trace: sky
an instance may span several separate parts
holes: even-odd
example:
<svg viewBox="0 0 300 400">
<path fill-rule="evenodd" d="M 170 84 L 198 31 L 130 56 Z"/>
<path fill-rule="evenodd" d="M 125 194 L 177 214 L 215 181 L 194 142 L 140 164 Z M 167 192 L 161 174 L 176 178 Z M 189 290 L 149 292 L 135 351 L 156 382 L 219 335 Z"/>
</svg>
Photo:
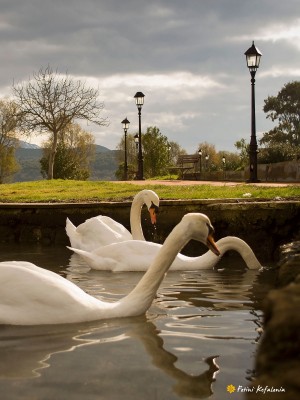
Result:
<svg viewBox="0 0 300 400">
<path fill-rule="evenodd" d="M 142 91 L 145 96 L 141 116 L 142 132 L 150 126 L 156 126 L 171 141 L 175 141 L 189 153 L 196 152 L 200 143 L 206 142 L 215 145 L 217 151 L 237 151 L 233 143 L 243 138 L 249 143 L 251 132 L 251 83 L 244 53 L 251 46 L 253 41 L 262 54 L 260 66 L 257 72 L 255 89 L 257 138 L 275 126 L 263 111 L 264 100 L 269 96 L 275 96 L 286 83 L 300 79 L 300 4 L 298 0 L 133 0 L 0 0 L 0 97 L 12 96 L 12 85 L 28 81 L 34 73 L 48 66 L 62 74 L 84 82 L 86 86 L 99 90 L 99 101 L 105 103 L 101 116 L 109 119 L 109 127 L 99 127 L 82 121 L 81 126 L 86 130 L 94 134 L 96 143 L 114 150 L 124 134 L 121 122 L 126 116 L 130 122 L 129 133 L 135 134 L 138 130 L 138 114 L 134 99 L 135 92 Z M 41 144 L 40 137 L 31 137 L 31 143 Z"/>
</svg>

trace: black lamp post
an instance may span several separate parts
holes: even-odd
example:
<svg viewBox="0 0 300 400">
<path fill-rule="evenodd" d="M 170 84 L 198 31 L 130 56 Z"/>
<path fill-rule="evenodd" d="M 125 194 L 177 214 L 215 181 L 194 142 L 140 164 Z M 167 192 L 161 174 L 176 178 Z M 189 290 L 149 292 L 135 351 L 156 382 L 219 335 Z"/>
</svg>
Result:
<svg viewBox="0 0 300 400">
<path fill-rule="evenodd" d="M 127 130 L 128 132 L 130 122 L 129 121 L 126 116 L 126 118 L 121 122 L 124 130 L 124 147 L 125 151 L 124 166 L 124 180 L 127 181 L 128 179 L 128 171 L 127 154 Z"/>
<path fill-rule="evenodd" d="M 260 63 L 260 61 L 262 54 L 255 46 L 253 40 L 252 46 L 245 52 L 247 64 L 247 66 L 249 69 L 251 77 L 251 129 L 250 152 L 250 175 L 249 182 L 258 182 L 257 175 L 257 147 L 256 132 L 255 109 L 255 75 Z"/>
<path fill-rule="evenodd" d="M 200 168 L 200 178 L 201 180 L 202 168 L 202 151 L 201 147 L 198 151 L 199 156 Z"/>
<path fill-rule="evenodd" d="M 139 138 L 138 147 L 138 165 L 137 180 L 142 180 L 144 179 L 143 174 L 143 160 L 142 147 L 141 128 L 141 110 L 144 103 L 144 99 L 145 95 L 141 92 L 137 92 L 134 97 L 138 109 L 139 125 L 139 135 L 138 140 Z"/>
</svg>

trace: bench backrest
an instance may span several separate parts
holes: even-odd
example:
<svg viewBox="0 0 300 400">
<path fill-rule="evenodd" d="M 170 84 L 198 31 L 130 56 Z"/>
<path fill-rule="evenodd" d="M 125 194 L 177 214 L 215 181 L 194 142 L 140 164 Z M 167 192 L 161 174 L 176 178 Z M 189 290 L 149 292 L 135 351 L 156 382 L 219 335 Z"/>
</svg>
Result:
<svg viewBox="0 0 300 400">
<path fill-rule="evenodd" d="M 194 164 L 194 165 L 199 162 L 199 160 L 200 156 L 198 154 L 195 154 L 191 155 L 179 155 L 178 157 L 177 164 L 183 166 L 183 164 Z"/>
</svg>

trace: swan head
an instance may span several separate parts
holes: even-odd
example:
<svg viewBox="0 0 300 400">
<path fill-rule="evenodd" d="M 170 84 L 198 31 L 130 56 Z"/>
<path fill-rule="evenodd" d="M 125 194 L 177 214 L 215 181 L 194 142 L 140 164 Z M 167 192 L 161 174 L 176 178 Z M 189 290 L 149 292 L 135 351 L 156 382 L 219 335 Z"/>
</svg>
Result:
<svg viewBox="0 0 300 400">
<path fill-rule="evenodd" d="M 182 221 L 187 224 L 186 230 L 191 238 L 199 241 L 206 245 L 215 255 L 220 256 L 220 252 L 215 242 L 213 237 L 214 229 L 209 218 L 205 214 L 197 213 L 189 213 L 183 217 Z"/>
<path fill-rule="evenodd" d="M 152 203 L 148 209 L 150 216 L 151 222 L 154 226 L 155 225 L 157 221 L 156 217 L 158 213 L 158 206 L 156 206 L 152 201 Z"/>
<path fill-rule="evenodd" d="M 151 221 L 152 224 L 156 224 L 156 217 L 158 213 L 159 205 L 159 197 L 154 191 L 146 189 L 139 192 L 138 196 L 142 197 L 143 202 L 147 207 L 150 215 Z"/>
</svg>

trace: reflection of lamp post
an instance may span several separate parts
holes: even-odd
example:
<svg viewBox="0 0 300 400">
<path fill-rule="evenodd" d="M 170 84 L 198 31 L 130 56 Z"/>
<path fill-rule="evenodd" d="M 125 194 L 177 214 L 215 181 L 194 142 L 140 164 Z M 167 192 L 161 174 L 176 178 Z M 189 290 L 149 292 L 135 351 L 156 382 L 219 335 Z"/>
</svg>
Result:
<svg viewBox="0 0 300 400">
<path fill-rule="evenodd" d="M 143 160 L 142 147 L 141 128 L 141 110 L 144 103 L 144 97 L 145 95 L 141 92 L 137 92 L 134 97 L 138 109 L 139 125 L 139 129 L 138 156 L 138 167 L 137 178 L 138 180 L 142 180 L 144 179 L 143 174 Z"/>
<path fill-rule="evenodd" d="M 250 177 L 249 182 L 258 182 L 257 175 L 257 146 L 256 133 L 255 110 L 255 75 L 260 63 L 260 61 L 262 54 L 255 46 L 253 40 L 252 46 L 245 52 L 247 64 L 247 66 L 249 69 L 251 77 L 251 129 L 250 152 Z"/>
<path fill-rule="evenodd" d="M 201 147 L 198 151 L 199 156 L 200 170 L 200 178 L 201 180 L 202 168 L 202 151 Z"/>
<path fill-rule="evenodd" d="M 225 169 L 226 167 L 226 159 L 224 155 L 222 158 L 223 172 L 223 179 L 227 178 L 226 177 Z"/>
<path fill-rule="evenodd" d="M 130 122 L 129 121 L 126 116 L 126 118 L 120 123 L 122 123 L 124 131 L 124 145 L 125 151 L 124 168 L 124 179 L 125 181 L 128 180 L 128 171 L 127 154 L 127 130 L 128 132 Z"/>
</svg>

